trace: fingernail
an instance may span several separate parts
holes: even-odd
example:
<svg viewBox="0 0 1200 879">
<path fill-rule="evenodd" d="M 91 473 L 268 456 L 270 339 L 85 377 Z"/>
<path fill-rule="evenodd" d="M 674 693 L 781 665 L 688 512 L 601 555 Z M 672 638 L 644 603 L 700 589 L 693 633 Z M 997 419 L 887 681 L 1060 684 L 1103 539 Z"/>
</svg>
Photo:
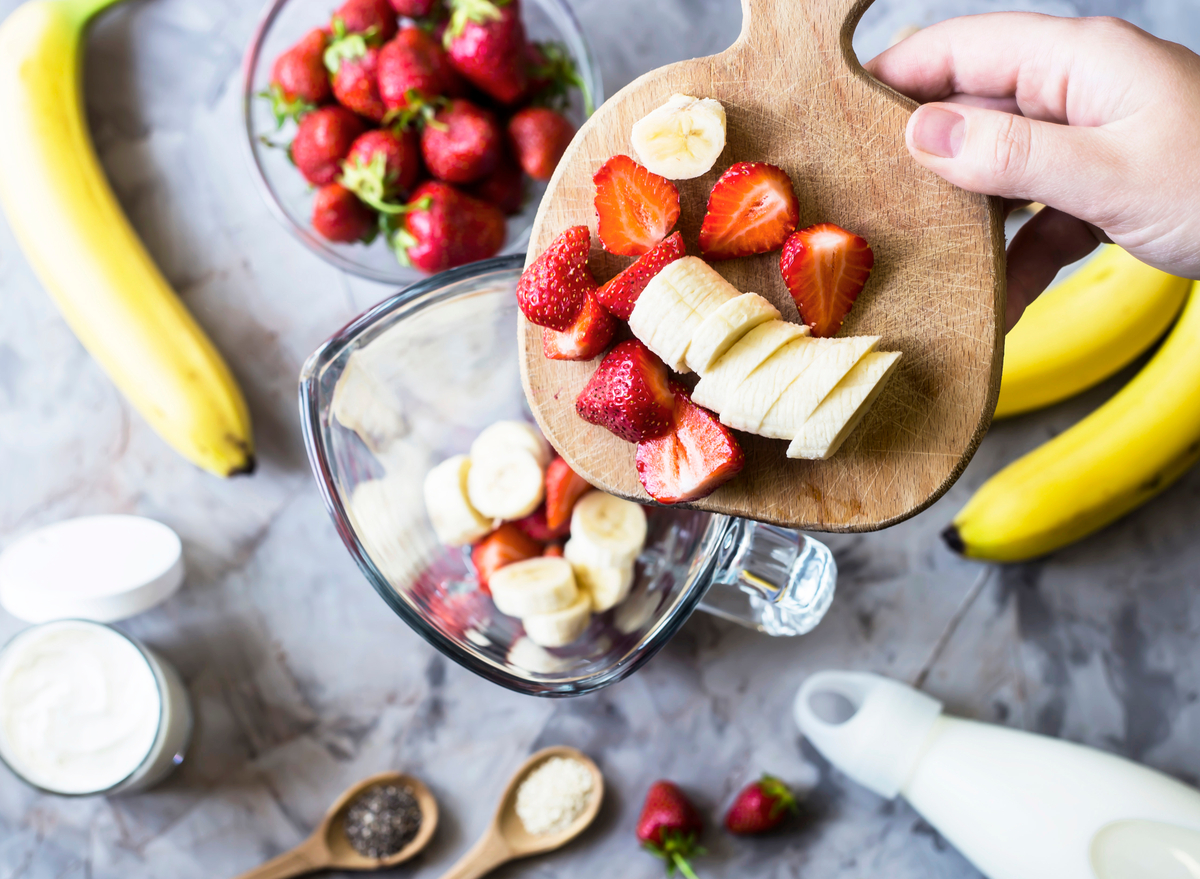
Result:
<svg viewBox="0 0 1200 879">
<path fill-rule="evenodd" d="M 962 115 L 940 107 L 930 106 L 917 109 L 912 131 L 913 145 L 920 151 L 942 158 L 954 158 L 960 153 L 965 127 L 965 119 Z"/>
</svg>

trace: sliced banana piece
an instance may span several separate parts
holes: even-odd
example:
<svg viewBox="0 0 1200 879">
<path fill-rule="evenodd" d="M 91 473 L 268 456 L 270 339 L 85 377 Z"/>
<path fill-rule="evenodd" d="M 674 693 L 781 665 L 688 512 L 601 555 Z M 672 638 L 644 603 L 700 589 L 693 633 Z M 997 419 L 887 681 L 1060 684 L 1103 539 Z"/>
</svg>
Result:
<svg viewBox="0 0 1200 879">
<path fill-rule="evenodd" d="M 509 616 L 523 618 L 529 615 L 556 612 L 571 606 L 576 600 L 579 592 L 572 565 L 563 558 L 543 556 L 513 563 L 497 569 L 490 575 L 488 586 L 497 609 Z"/>
<path fill-rule="evenodd" d="M 726 113 L 721 103 L 711 98 L 699 99 L 676 93 L 663 105 L 652 111 L 632 126 L 631 145 L 639 161 L 652 172 L 667 178 L 678 180 L 699 177 L 711 169 L 724 149 L 726 137 Z"/>
<path fill-rule="evenodd" d="M 698 257 L 684 257 L 667 265 L 649 283 L 640 295 L 630 316 L 629 325 L 634 335 L 662 359 L 675 372 L 688 372 L 684 357 L 694 333 L 709 316 L 727 302 L 742 295 L 716 271 Z"/>
<path fill-rule="evenodd" d="M 631 564 L 641 552 L 647 536 L 647 522 L 645 512 L 641 505 L 609 495 L 598 490 L 593 490 L 582 497 L 573 509 L 571 523 L 571 537 L 563 551 L 570 562 L 593 567 L 621 567 Z"/>
<path fill-rule="evenodd" d="M 334 390 L 331 411 L 339 423 L 356 433 L 367 447 L 378 456 L 398 439 L 410 432 L 400 400 L 393 391 L 364 361 L 362 349 L 351 354 Z"/>
<path fill-rule="evenodd" d="M 901 356 L 900 352 L 872 352 L 864 356 L 815 410 L 794 438 L 787 451 L 788 458 L 826 459 L 832 456 L 858 425 L 886 384 L 899 362 Z"/>
<path fill-rule="evenodd" d="M 634 581 L 635 566 L 631 563 L 619 567 L 607 566 L 599 567 L 572 563 L 578 585 L 591 596 L 593 611 L 597 613 L 605 612 L 619 604 L 628 596 Z"/>
<path fill-rule="evenodd" d="M 458 546 L 470 543 L 487 534 L 492 528 L 492 522 L 477 510 L 469 499 L 468 486 L 472 468 L 470 458 L 466 455 L 456 455 L 442 462 L 429 471 L 425 478 L 423 489 L 426 509 L 438 538 L 442 543 L 452 546 Z"/>
<path fill-rule="evenodd" d="M 572 604 L 561 610 L 550 613 L 529 615 L 522 619 L 526 635 L 535 644 L 548 648 L 565 646 L 578 639 L 588 627 L 592 613 L 592 601 L 587 592 L 581 590 Z"/>
<path fill-rule="evenodd" d="M 491 424 L 480 433 L 472 444 L 470 454 L 473 460 L 479 460 L 495 452 L 509 448 L 523 449 L 533 455 L 543 469 L 548 465 L 553 456 L 552 449 L 535 426 L 523 421 L 515 420 L 503 420 Z"/>
<path fill-rule="evenodd" d="M 838 345 L 841 340 L 800 337 L 782 346 L 744 378 L 734 393 L 725 395 L 725 404 L 720 413 L 722 423 L 739 430 L 754 431 L 778 399 L 793 382 L 805 376 L 807 372 L 829 349 Z"/>
<path fill-rule="evenodd" d="M 703 375 L 712 365 L 719 358 L 748 332 L 764 322 L 781 319 L 780 312 L 766 299 L 754 293 L 744 293 L 724 303 L 706 318 L 696 330 L 692 337 L 685 356 L 687 366 L 692 370 Z"/>
<path fill-rule="evenodd" d="M 822 403 L 862 358 L 878 345 L 879 336 L 860 336 L 831 339 L 835 344 L 824 351 L 818 360 L 783 391 L 764 415 L 749 428 L 760 435 L 781 439 L 794 438 Z"/>
<path fill-rule="evenodd" d="M 750 331 L 722 355 L 703 376 L 693 391 L 692 402 L 719 413 L 741 392 L 740 385 L 749 375 L 779 349 L 799 338 L 809 336 L 809 329 L 805 326 L 780 320 L 772 320 L 761 324 Z"/>
<path fill-rule="evenodd" d="M 473 507 L 483 515 L 493 519 L 512 520 L 521 518 L 533 512 L 544 498 L 544 470 L 537 458 L 526 449 L 512 446 L 503 446 L 478 457 L 472 456 L 467 479 L 468 498 Z"/>
</svg>

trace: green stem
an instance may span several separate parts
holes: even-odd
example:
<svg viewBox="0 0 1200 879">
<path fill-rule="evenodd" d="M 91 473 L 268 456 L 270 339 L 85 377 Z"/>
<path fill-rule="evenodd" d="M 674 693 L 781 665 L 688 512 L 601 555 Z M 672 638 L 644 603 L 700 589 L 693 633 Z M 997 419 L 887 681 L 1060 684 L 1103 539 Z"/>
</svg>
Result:
<svg viewBox="0 0 1200 879">
<path fill-rule="evenodd" d="M 672 854 L 672 860 L 675 865 L 687 879 L 698 879 L 698 878 L 688 862 L 682 855 L 676 852 Z"/>
<path fill-rule="evenodd" d="M 108 7 L 121 0 L 57 0 L 76 23 L 79 28 L 85 27 L 93 17 Z"/>
</svg>

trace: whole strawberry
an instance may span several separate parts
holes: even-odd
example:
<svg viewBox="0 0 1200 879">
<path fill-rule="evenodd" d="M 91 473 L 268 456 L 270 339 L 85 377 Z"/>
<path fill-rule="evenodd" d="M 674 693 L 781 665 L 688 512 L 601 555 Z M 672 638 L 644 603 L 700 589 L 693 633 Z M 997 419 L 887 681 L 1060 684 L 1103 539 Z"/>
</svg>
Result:
<svg viewBox="0 0 1200 879">
<path fill-rule="evenodd" d="M 493 114 L 464 99 L 455 99 L 435 113 L 424 127 L 421 134 L 421 149 L 425 164 L 433 176 L 451 183 L 464 184 L 476 182 L 489 174 L 497 168 L 503 156 L 503 137 Z"/>
<path fill-rule="evenodd" d="M 620 342 L 605 357 L 576 399 L 576 412 L 584 421 L 604 427 L 627 442 L 637 443 L 663 436 L 671 428 L 675 393 L 670 389 L 666 365 L 638 339 Z"/>
<path fill-rule="evenodd" d="M 291 158 L 306 180 L 319 186 L 334 182 L 340 174 L 342 162 L 357 137 L 367 128 L 362 119 L 346 108 L 339 106 L 331 106 L 318 109 L 303 116 L 299 122 L 297 132 L 290 147 Z"/>
<path fill-rule="evenodd" d="M 293 46 L 278 56 L 272 67 L 270 83 L 270 95 L 276 120 L 281 125 L 288 118 L 296 118 L 330 99 L 332 93 L 328 73 L 322 61 L 328 35 L 321 29 L 316 27 Z"/>
<path fill-rule="evenodd" d="M 588 296 L 598 287 L 588 268 L 587 261 L 590 248 L 590 233 L 587 226 L 573 226 L 559 234 L 521 275 L 516 290 L 518 305 L 526 319 L 537 325 L 560 331 L 570 328 L 583 307 Z"/>
<path fill-rule="evenodd" d="M 424 104 L 439 96 L 459 97 L 466 93 L 466 86 L 441 45 L 421 28 L 410 26 L 404 28 L 381 48 L 378 67 L 378 89 L 388 111 L 404 110 L 410 106 L 410 99 Z"/>
<path fill-rule="evenodd" d="M 340 181 L 344 186 L 354 192 L 365 202 L 382 210 L 381 203 L 407 192 L 413 187 L 421 173 L 420 152 L 416 132 L 409 130 L 376 129 L 365 132 L 355 140 L 343 164 L 343 171 Z"/>
<path fill-rule="evenodd" d="M 548 181 L 575 133 L 575 128 L 562 114 L 545 107 L 528 107 L 515 113 L 508 122 L 507 131 L 511 148 L 525 173 L 536 180 Z"/>
<path fill-rule="evenodd" d="M 332 80 L 333 93 L 339 103 L 362 116 L 376 122 L 382 121 L 387 111 L 379 93 L 377 77 L 379 50 L 365 44 L 358 35 L 351 34 L 333 42 L 325 54 L 326 65 L 333 75 Z"/>
<path fill-rule="evenodd" d="M 673 782 L 659 780 L 650 787 L 637 824 L 637 837 L 647 850 L 666 861 L 669 876 L 677 869 L 688 879 L 697 879 L 687 859 L 694 855 L 703 854 L 703 850 L 697 847 L 697 839 L 703 828 L 700 816 L 681 790 Z"/>
<path fill-rule="evenodd" d="M 357 33 L 367 35 L 376 45 L 389 39 L 396 33 L 397 27 L 396 14 L 387 0 L 346 0 L 343 4 L 336 9 L 331 18 L 331 29 L 335 32 Z"/>
<path fill-rule="evenodd" d="M 519 213 L 525 201 L 525 184 L 522 170 L 511 157 L 505 154 L 494 171 L 470 187 L 467 191 L 472 195 L 496 206 L 508 216 Z"/>
<path fill-rule="evenodd" d="M 389 236 L 392 247 L 402 264 L 411 265 L 425 272 L 432 273 L 490 257 L 496 254 L 504 243 L 505 223 L 503 215 L 496 207 L 469 196 L 452 186 L 441 181 L 426 181 L 413 192 L 407 210 Z"/>
<path fill-rule="evenodd" d="M 795 798 L 783 782 L 769 775 L 764 775 L 761 779 L 745 787 L 737 796 L 725 817 L 725 826 L 733 834 L 755 834 L 767 832 L 779 826 L 788 815 L 799 810 Z"/>
<path fill-rule="evenodd" d="M 350 191 L 337 183 L 330 183 L 318 189 L 314 201 L 311 222 L 314 230 L 329 241 L 350 243 L 370 238 L 376 227 L 375 214 Z"/>
<path fill-rule="evenodd" d="M 528 86 L 525 31 L 520 17 L 519 0 L 448 0 L 451 16 L 445 38 L 446 46 L 453 64 L 475 86 L 502 103 L 509 104 L 515 103 L 526 95 Z"/>
</svg>

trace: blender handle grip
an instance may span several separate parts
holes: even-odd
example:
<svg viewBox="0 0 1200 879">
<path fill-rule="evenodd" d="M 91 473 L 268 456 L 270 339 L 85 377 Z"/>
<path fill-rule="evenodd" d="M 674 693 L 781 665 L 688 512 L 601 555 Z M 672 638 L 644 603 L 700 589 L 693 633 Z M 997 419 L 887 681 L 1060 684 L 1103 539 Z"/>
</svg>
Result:
<svg viewBox="0 0 1200 879">
<path fill-rule="evenodd" d="M 793 530 L 743 519 L 731 519 L 722 540 L 711 586 L 700 606 L 703 610 L 774 636 L 793 636 L 808 633 L 821 621 L 831 604 L 836 587 L 837 565 L 829 548 L 819 541 Z"/>
</svg>

